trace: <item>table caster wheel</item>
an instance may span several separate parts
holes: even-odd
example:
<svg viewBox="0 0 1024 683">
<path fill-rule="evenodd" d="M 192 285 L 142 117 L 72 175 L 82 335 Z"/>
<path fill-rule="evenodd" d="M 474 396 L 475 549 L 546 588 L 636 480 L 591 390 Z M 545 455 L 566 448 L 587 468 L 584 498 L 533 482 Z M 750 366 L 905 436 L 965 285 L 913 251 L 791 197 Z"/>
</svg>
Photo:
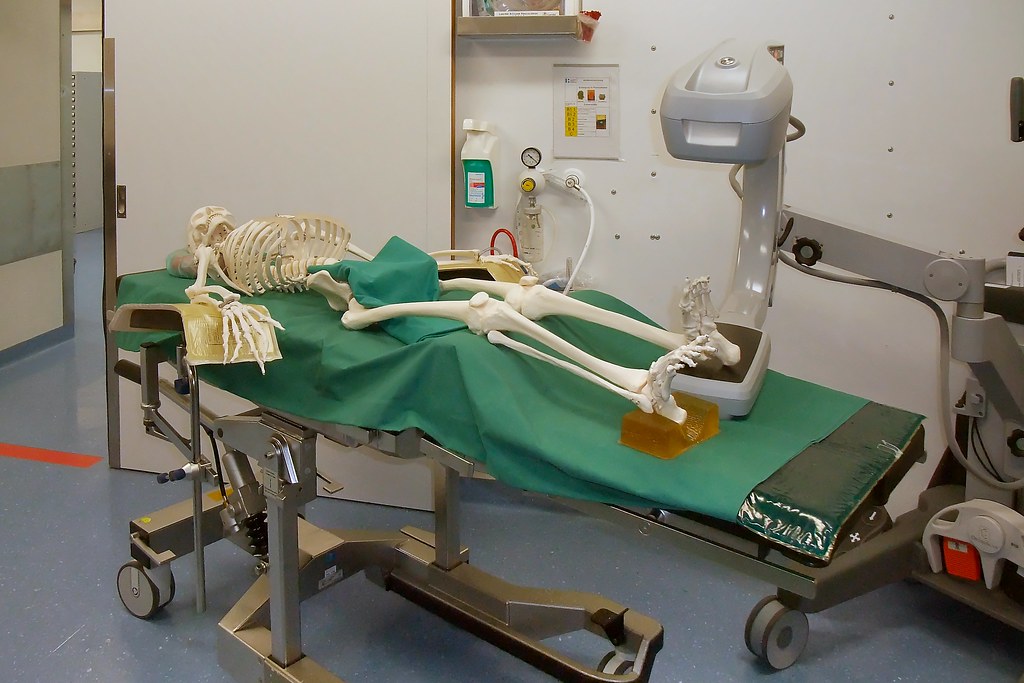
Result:
<svg viewBox="0 0 1024 683">
<path fill-rule="evenodd" d="M 124 607 L 134 616 L 141 619 L 149 619 L 161 608 L 170 602 L 174 594 L 174 580 L 168 566 L 161 573 L 167 575 L 159 583 L 163 584 L 163 591 L 139 561 L 132 560 L 122 566 L 117 573 L 117 592 Z"/>
<path fill-rule="evenodd" d="M 168 566 L 167 573 L 168 580 L 166 590 L 162 587 L 159 588 L 160 594 L 165 599 L 160 603 L 159 608 L 162 608 L 172 601 L 176 592 L 176 586 L 173 574 L 171 572 Z"/>
<path fill-rule="evenodd" d="M 773 596 L 768 596 L 756 605 L 748 618 L 745 629 L 745 639 L 748 649 L 755 655 L 770 665 L 773 669 L 780 670 L 787 668 L 796 662 L 806 646 L 809 631 L 807 617 L 803 612 L 787 608 Z"/>
<path fill-rule="evenodd" d="M 604 656 L 598 665 L 598 670 L 602 673 L 617 675 L 623 675 L 629 673 L 632 669 L 634 664 L 634 660 L 628 658 L 628 656 L 615 650 L 612 650 Z"/>
</svg>

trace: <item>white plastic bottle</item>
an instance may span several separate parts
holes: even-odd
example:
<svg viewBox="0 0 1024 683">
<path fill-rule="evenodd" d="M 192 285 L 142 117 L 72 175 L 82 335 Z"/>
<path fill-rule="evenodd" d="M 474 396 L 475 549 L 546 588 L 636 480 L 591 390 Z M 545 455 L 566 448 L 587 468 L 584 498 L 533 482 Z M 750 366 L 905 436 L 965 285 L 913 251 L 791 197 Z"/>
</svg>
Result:
<svg viewBox="0 0 1024 683">
<path fill-rule="evenodd" d="M 493 209 L 497 208 L 496 186 L 494 178 L 494 170 L 497 165 L 498 139 L 491 124 L 485 121 L 470 119 L 464 119 L 463 128 L 468 134 L 461 153 L 464 175 L 465 207 L 470 208 L 480 208 Z"/>
<path fill-rule="evenodd" d="M 517 217 L 517 228 L 519 244 L 520 257 L 533 264 L 540 262 L 544 257 L 544 233 L 541 216 L 541 209 L 537 204 L 535 197 L 529 196 L 525 207 L 520 207 Z"/>
</svg>

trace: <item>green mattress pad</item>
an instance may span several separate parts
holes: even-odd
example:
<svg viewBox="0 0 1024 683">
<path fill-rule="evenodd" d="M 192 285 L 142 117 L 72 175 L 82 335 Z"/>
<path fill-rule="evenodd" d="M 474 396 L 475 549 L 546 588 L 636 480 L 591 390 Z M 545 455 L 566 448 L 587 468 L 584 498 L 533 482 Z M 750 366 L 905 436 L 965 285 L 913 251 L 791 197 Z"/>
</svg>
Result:
<svg viewBox="0 0 1024 683">
<path fill-rule="evenodd" d="M 669 461 L 655 458 L 618 444 L 621 416 L 635 408 L 630 402 L 549 364 L 497 346 L 463 328 L 407 345 L 378 329 L 348 331 L 318 293 L 306 292 L 295 294 L 270 293 L 248 301 L 264 304 L 286 329 L 278 333 L 283 359 L 267 365 L 265 377 L 254 364 L 200 366 L 201 379 L 264 407 L 313 420 L 387 430 L 420 429 L 442 445 L 484 464 L 491 475 L 511 486 L 557 496 L 623 505 L 687 510 L 730 522 L 745 523 L 737 516 L 746 503 L 744 517 L 753 531 L 813 556 L 822 556 L 820 539 L 804 544 L 801 533 L 767 533 L 763 515 L 750 514 L 748 497 L 754 489 L 809 446 L 821 441 L 869 403 L 864 399 L 770 371 L 754 408 L 746 419 L 723 421 L 720 434 Z M 552 316 L 538 323 L 590 353 L 625 366 L 647 368 L 664 350 L 615 330 L 571 318 Z M 881 439 L 904 444 L 920 423 L 920 416 L 890 409 L 899 418 L 889 434 L 865 436 L 870 463 L 856 465 L 859 475 L 840 501 L 824 500 L 829 515 L 850 512 L 895 459 L 895 454 L 874 447 Z M 184 303 L 186 282 L 161 271 L 124 276 L 119 284 L 118 303 Z M 643 315 L 616 298 L 595 290 L 573 295 L 596 306 L 646 320 Z M 122 333 L 116 337 L 121 349 L 136 352 L 142 343 L 155 342 L 173 348 L 177 335 Z M 813 511 L 798 510 L 796 522 L 820 528 Z M 440 298 L 466 298 L 469 294 L 451 293 Z"/>
</svg>

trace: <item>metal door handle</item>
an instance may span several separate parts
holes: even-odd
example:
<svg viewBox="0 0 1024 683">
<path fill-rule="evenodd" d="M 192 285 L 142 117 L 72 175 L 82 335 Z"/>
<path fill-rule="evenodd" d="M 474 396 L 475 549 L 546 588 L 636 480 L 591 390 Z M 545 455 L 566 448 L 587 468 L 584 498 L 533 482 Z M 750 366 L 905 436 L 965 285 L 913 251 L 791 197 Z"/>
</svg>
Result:
<svg viewBox="0 0 1024 683">
<path fill-rule="evenodd" d="M 1024 78 L 1020 77 L 1013 77 L 1010 83 L 1010 108 L 1011 130 L 1011 140 L 1014 142 L 1020 142 L 1024 141 Z"/>
<path fill-rule="evenodd" d="M 116 214 L 117 218 L 126 218 L 126 185 L 116 185 Z"/>
</svg>

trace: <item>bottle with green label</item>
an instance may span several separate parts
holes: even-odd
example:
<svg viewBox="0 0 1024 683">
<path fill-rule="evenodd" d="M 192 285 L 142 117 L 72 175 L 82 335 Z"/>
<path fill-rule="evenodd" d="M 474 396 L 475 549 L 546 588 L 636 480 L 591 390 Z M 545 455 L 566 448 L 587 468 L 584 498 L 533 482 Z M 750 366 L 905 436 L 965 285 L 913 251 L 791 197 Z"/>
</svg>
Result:
<svg viewBox="0 0 1024 683">
<path fill-rule="evenodd" d="M 467 208 L 480 208 L 493 209 L 497 208 L 494 173 L 498 148 L 498 139 L 491 124 L 485 121 L 469 119 L 464 119 L 463 128 L 468 134 L 461 154 L 464 177 L 464 203 Z"/>
</svg>

